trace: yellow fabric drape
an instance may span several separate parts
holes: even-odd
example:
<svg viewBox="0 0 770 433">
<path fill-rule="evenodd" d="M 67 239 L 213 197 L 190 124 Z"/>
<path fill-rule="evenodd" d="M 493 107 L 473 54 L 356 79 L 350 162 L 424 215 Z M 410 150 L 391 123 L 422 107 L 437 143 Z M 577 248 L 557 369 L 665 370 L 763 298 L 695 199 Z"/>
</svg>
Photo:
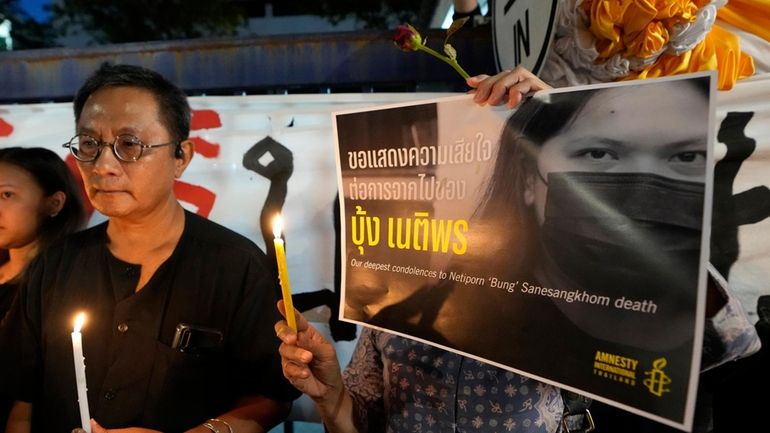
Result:
<svg viewBox="0 0 770 433">
<path fill-rule="evenodd" d="M 639 72 L 632 72 L 623 79 L 639 79 L 673 75 L 684 73 L 711 70 L 718 70 L 717 86 L 719 90 L 728 90 L 732 88 L 737 80 L 753 75 L 755 70 L 753 59 L 741 51 L 739 37 L 715 24 L 705 39 L 691 50 L 678 56 L 664 54 L 656 62 Z"/>
<path fill-rule="evenodd" d="M 770 0 L 730 0 L 727 4 L 718 10 L 718 18 L 740 29 L 758 36 L 770 42 Z"/>
<path fill-rule="evenodd" d="M 693 22 L 698 9 L 709 3 L 709 0 L 585 0 L 580 6 L 589 18 L 589 31 L 595 36 L 595 46 L 599 54 L 597 62 L 602 63 L 614 55 L 621 54 L 625 57 L 649 58 L 669 43 L 669 32 L 676 24 Z M 730 90 L 737 80 L 753 75 L 755 71 L 753 59 L 741 51 L 739 37 L 716 24 L 701 42 L 689 51 L 678 55 L 664 54 L 640 71 L 631 71 L 624 79 L 648 78 L 708 70 L 718 70 L 718 89 Z M 731 24 L 766 38 L 770 38 L 770 0 L 733 0 L 718 10 L 718 16 Z"/>
</svg>

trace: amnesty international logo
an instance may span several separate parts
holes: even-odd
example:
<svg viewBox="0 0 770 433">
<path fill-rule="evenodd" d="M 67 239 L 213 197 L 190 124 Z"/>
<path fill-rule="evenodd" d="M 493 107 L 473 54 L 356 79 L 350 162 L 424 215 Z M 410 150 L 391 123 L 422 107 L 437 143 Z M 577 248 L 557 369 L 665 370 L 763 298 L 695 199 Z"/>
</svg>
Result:
<svg viewBox="0 0 770 433">
<path fill-rule="evenodd" d="M 635 386 L 637 381 L 636 369 L 639 363 L 637 359 L 626 357 L 616 354 L 600 351 L 595 352 L 593 367 L 593 373 L 598 376 L 630 386 Z"/>
<path fill-rule="evenodd" d="M 665 358 L 657 358 L 653 363 L 652 369 L 644 372 L 645 376 L 649 376 L 643 380 L 644 386 L 653 394 L 659 397 L 665 393 L 670 392 L 670 388 L 668 386 L 672 381 L 670 377 L 664 372 L 667 362 Z"/>
</svg>

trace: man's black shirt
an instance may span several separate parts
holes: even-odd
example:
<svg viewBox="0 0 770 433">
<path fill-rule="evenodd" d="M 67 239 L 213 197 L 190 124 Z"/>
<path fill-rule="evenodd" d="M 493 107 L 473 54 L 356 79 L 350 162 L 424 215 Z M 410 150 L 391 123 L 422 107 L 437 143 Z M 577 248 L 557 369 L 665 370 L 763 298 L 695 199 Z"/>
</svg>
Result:
<svg viewBox="0 0 770 433">
<path fill-rule="evenodd" d="M 276 308 L 276 280 L 263 252 L 251 241 L 223 227 L 186 211 L 184 232 L 171 256 L 162 264 L 144 287 L 135 292 L 141 267 L 117 259 L 109 251 L 105 223 L 69 237 L 66 242 L 50 249 L 32 264 L 29 281 L 22 287 L 21 302 L 11 314 L 9 325 L 19 330 L 17 348 L 23 386 L 17 398 L 33 402 L 33 432 L 68 432 L 80 424 L 73 363 L 71 336 L 75 315 L 82 310 L 88 316 L 82 332 L 91 417 L 107 428 L 138 426 L 169 432 L 183 431 L 228 411 L 240 396 L 260 394 L 281 401 L 292 401 L 299 393 L 283 378 L 273 325 L 280 318 Z M 212 329 L 223 334 L 221 345 L 211 338 L 195 339 L 185 353 L 171 347 L 179 323 Z"/>
</svg>

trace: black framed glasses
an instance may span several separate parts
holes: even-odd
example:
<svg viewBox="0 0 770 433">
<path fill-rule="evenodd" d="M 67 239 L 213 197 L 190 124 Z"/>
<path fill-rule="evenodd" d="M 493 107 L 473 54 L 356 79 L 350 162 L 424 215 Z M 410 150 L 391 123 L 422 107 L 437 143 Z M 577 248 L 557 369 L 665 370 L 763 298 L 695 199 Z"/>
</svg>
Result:
<svg viewBox="0 0 770 433">
<path fill-rule="evenodd" d="M 132 135 L 127 134 L 123 134 L 116 136 L 112 143 L 104 142 L 86 134 L 78 134 L 71 138 L 69 142 L 62 145 L 69 149 L 74 158 L 82 162 L 92 162 L 99 158 L 102 151 L 105 146 L 111 146 L 114 156 L 121 161 L 128 162 L 136 162 L 142 155 L 145 149 L 149 149 L 154 148 L 177 144 L 176 141 L 165 143 L 151 145 L 145 144 L 138 138 Z"/>
</svg>

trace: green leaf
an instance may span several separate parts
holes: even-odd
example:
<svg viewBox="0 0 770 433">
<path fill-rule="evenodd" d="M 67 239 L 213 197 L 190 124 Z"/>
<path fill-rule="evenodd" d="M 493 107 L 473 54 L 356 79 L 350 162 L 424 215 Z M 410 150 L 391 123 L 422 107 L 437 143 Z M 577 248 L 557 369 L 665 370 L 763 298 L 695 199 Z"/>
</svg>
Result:
<svg viewBox="0 0 770 433">
<path fill-rule="evenodd" d="M 453 21 L 449 28 L 447 29 L 446 36 L 444 42 L 446 44 L 451 36 L 463 26 L 471 17 L 464 17 Z"/>
<path fill-rule="evenodd" d="M 456 60 L 457 54 L 456 50 L 449 44 L 448 43 L 444 45 L 444 51 L 447 56 L 452 60 Z"/>
</svg>

